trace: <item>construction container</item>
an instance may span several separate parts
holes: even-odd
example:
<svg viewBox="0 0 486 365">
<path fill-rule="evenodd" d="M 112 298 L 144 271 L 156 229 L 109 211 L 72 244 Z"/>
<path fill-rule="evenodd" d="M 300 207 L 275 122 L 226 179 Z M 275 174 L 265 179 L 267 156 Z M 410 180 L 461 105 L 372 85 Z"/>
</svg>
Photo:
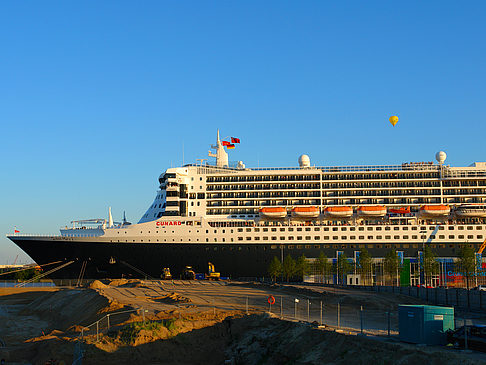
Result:
<svg viewBox="0 0 486 365">
<path fill-rule="evenodd" d="M 454 330 L 454 308 L 448 307 L 433 306 L 427 305 L 399 305 L 398 311 L 399 315 L 399 336 L 400 340 L 405 342 L 435 345 L 446 344 L 446 331 L 450 329 Z"/>
</svg>

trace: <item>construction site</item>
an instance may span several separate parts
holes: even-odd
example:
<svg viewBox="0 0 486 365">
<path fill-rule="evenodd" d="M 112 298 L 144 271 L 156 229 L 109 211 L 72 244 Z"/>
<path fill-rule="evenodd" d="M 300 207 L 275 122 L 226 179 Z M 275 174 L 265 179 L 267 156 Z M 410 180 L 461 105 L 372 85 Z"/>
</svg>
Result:
<svg viewBox="0 0 486 365">
<path fill-rule="evenodd" d="M 392 364 L 486 364 L 486 354 L 448 346 L 420 346 L 399 341 L 397 307 L 404 304 L 416 305 L 426 303 L 423 299 L 396 293 L 366 291 L 348 288 L 211 280 L 117 280 L 85 281 L 78 287 L 61 286 L 22 288 L 0 288 L 0 358 L 7 364 L 116 364 L 125 363 L 150 364 Z M 456 309 L 456 318 L 475 323 L 486 324 L 485 311 L 472 311 Z"/>
</svg>

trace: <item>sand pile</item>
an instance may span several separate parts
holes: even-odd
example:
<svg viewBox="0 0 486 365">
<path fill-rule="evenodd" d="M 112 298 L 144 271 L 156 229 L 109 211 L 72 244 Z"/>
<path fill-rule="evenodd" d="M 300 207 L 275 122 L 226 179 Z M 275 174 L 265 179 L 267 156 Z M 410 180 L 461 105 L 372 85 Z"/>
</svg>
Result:
<svg viewBox="0 0 486 365">
<path fill-rule="evenodd" d="M 102 283 L 102 282 L 98 280 L 94 280 L 88 287 L 88 288 L 93 289 L 103 289 L 108 287 L 109 286 Z"/>
<path fill-rule="evenodd" d="M 190 299 L 182 296 L 176 293 L 173 292 L 169 294 L 168 295 L 155 297 L 151 297 L 150 300 L 154 302 L 169 304 L 180 303 L 190 303 L 191 301 Z"/>
<path fill-rule="evenodd" d="M 73 290 L 68 289 L 55 292 L 48 293 L 25 306 L 20 313 L 22 315 L 34 315 L 41 318 L 49 323 L 49 330 L 55 329 L 64 331 L 68 328 L 74 325 L 88 325 L 99 319 L 101 313 L 106 312 L 106 308 L 112 306 L 118 309 L 120 306 L 112 302 L 94 290 L 89 289 L 79 290 Z"/>
</svg>

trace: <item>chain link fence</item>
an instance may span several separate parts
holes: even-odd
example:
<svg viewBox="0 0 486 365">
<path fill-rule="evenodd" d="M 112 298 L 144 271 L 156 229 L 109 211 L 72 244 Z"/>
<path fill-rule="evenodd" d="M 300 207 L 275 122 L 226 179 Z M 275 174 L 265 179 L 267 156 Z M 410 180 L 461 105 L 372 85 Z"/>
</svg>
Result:
<svg viewBox="0 0 486 365">
<path fill-rule="evenodd" d="M 406 295 L 418 298 L 435 305 L 451 306 L 476 310 L 486 311 L 486 291 L 482 290 L 469 290 L 462 288 L 435 288 L 415 287 L 377 286 L 366 286 L 355 285 L 351 286 L 346 286 L 346 289 L 353 289 L 380 292 L 385 292 Z"/>
</svg>

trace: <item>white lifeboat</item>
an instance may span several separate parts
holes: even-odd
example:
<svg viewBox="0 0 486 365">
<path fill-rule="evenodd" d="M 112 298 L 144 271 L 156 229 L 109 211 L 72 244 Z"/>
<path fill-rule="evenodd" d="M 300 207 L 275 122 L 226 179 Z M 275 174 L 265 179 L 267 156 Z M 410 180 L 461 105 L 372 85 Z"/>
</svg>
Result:
<svg viewBox="0 0 486 365">
<path fill-rule="evenodd" d="M 486 205 L 473 204 L 471 205 L 462 205 L 456 208 L 455 213 L 457 216 L 466 218 L 469 217 L 486 217 Z"/>
<path fill-rule="evenodd" d="M 262 217 L 269 218 L 284 218 L 287 216 L 287 212 L 285 207 L 266 207 L 264 208 L 260 208 L 259 212 Z"/>
<path fill-rule="evenodd" d="M 353 208 L 348 206 L 334 206 L 330 207 L 326 207 L 324 210 L 325 215 L 331 218 L 347 218 L 352 216 L 353 214 Z"/>
<path fill-rule="evenodd" d="M 382 217 L 386 215 L 387 211 L 386 207 L 382 206 L 360 206 L 357 211 L 359 216 L 370 217 Z"/>
<path fill-rule="evenodd" d="M 300 218 L 314 218 L 319 216 L 320 212 L 319 208 L 315 206 L 310 206 L 306 207 L 294 207 L 292 210 L 292 216 Z"/>
<path fill-rule="evenodd" d="M 420 207 L 419 215 L 420 214 L 421 215 L 434 217 L 447 216 L 450 212 L 450 207 L 446 205 L 424 205 Z"/>
</svg>

